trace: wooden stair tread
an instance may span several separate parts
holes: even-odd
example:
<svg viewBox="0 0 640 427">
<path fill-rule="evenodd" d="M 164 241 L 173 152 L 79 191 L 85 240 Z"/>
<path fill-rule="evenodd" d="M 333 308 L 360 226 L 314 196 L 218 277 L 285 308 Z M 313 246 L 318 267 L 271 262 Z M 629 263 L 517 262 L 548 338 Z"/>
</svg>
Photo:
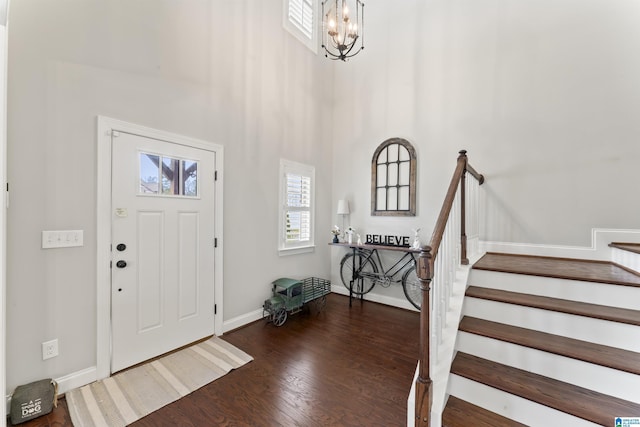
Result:
<svg viewBox="0 0 640 427">
<path fill-rule="evenodd" d="M 640 243 L 629 243 L 617 242 L 613 242 L 609 244 L 609 247 L 613 247 L 638 254 L 640 254 Z"/>
<path fill-rule="evenodd" d="M 564 279 L 604 283 L 640 287 L 640 276 L 611 262 L 563 258 L 497 253 L 488 252 L 473 265 L 473 269 L 519 274 L 523 274 Z"/>
<path fill-rule="evenodd" d="M 552 311 L 560 312 L 611 321 L 640 326 L 640 311 L 587 303 L 573 301 L 501 290 L 472 286 L 468 286 L 465 296 L 513 304 Z"/>
<path fill-rule="evenodd" d="M 615 417 L 634 417 L 640 415 L 640 404 L 613 397 L 587 389 L 498 363 L 464 353 L 458 351 L 451 368 L 452 373 L 503 391 L 601 425 L 610 425 Z"/>
<path fill-rule="evenodd" d="M 552 353 L 630 373 L 640 375 L 640 353 L 588 342 L 538 331 L 466 316 L 460 321 L 459 330 L 470 333 Z"/>
<path fill-rule="evenodd" d="M 519 423 L 453 396 L 449 396 L 442 418 L 442 427 L 466 427 L 470 426 L 479 427 L 518 427 L 527 425 Z"/>
</svg>

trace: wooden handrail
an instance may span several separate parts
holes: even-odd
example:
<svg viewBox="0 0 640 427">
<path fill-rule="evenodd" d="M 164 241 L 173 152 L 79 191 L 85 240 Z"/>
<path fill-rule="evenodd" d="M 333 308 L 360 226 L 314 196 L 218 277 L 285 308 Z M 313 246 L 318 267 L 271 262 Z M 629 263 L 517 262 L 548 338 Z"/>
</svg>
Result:
<svg viewBox="0 0 640 427">
<path fill-rule="evenodd" d="M 465 176 L 468 171 L 480 184 L 484 183 L 484 177 L 468 164 L 468 159 L 465 150 L 460 150 L 457 161 L 457 165 L 453 175 L 428 246 L 422 246 L 418 261 L 418 269 L 417 274 L 421 284 L 422 298 L 420 320 L 419 355 L 419 368 L 415 391 L 415 426 L 430 427 L 430 414 L 433 400 L 432 383 L 429 370 L 430 339 L 430 285 L 433 279 L 435 262 L 445 231 L 450 214 L 459 188 L 461 192 L 460 202 L 461 208 L 461 264 L 468 264 L 466 249 L 465 202 Z"/>
<path fill-rule="evenodd" d="M 466 166 L 466 171 L 470 173 L 479 183 L 481 186 L 484 182 L 484 177 L 483 175 L 478 173 L 472 166 L 467 163 Z M 466 151 L 461 149 L 461 153 L 464 152 L 466 153 Z"/>
<path fill-rule="evenodd" d="M 457 165 L 453 175 L 434 229 L 428 246 L 431 250 L 432 257 L 434 260 L 437 255 L 447 223 L 448 218 L 455 199 L 456 192 L 464 173 L 467 161 L 466 155 L 461 153 L 457 160 Z"/>
</svg>

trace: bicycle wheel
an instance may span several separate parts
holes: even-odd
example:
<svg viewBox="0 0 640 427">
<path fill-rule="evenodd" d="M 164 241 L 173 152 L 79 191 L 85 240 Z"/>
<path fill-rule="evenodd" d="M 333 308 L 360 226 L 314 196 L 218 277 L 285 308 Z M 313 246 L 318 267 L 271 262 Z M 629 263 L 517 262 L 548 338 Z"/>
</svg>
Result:
<svg viewBox="0 0 640 427">
<path fill-rule="evenodd" d="M 340 266 L 340 273 L 343 284 L 347 289 L 350 289 L 350 283 L 353 279 L 353 266 L 355 265 L 357 276 L 353 284 L 352 294 L 359 295 L 368 293 L 374 286 L 378 271 L 377 266 L 369 259 L 359 254 L 348 253 L 342 258 Z"/>
<path fill-rule="evenodd" d="M 415 307 L 419 310 L 421 309 L 422 295 L 421 286 L 416 271 L 416 266 L 414 265 L 404 273 L 402 280 L 402 284 L 405 295 L 409 302 Z"/>
</svg>

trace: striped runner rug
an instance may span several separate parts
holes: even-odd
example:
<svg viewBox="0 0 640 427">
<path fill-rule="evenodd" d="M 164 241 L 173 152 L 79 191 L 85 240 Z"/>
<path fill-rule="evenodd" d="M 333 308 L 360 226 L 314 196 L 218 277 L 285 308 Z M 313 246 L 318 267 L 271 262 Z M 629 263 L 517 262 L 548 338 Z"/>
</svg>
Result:
<svg viewBox="0 0 640 427">
<path fill-rule="evenodd" d="M 66 399 L 72 421 L 75 427 L 112 427 L 125 426 L 221 377 L 233 369 L 238 368 L 251 361 L 252 357 L 216 336 L 208 340 L 191 346 L 158 359 L 66 393 Z"/>
</svg>

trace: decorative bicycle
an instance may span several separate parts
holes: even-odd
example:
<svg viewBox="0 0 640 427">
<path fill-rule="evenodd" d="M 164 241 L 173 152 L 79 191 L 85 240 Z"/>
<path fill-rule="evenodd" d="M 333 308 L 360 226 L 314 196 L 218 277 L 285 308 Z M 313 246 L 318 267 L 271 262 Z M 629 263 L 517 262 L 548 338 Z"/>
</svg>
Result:
<svg viewBox="0 0 640 427">
<path fill-rule="evenodd" d="M 422 295 L 420 284 L 416 271 L 416 259 L 413 250 L 407 249 L 404 255 L 390 268 L 386 269 L 379 254 L 377 249 L 353 247 L 353 251 L 347 254 L 342 258 L 340 266 L 340 273 L 343 284 L 354 295 L 361 296 L 371 291 L 376 284 L 387 287 L 394 283 L 402 283 L 404 293 L 408 301 L 419 310 L 421 309 Z"/>
</svg>

